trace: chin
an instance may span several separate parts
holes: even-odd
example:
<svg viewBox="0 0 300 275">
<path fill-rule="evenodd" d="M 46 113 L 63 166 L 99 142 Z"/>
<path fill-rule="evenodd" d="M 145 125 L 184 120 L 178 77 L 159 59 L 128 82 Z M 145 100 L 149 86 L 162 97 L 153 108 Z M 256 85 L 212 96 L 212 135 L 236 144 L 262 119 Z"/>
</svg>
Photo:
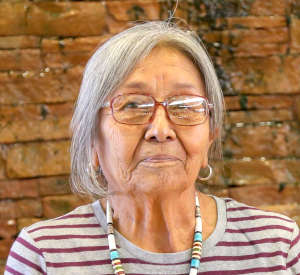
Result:
<svg viewBox="0 0 300 275">
<path fill-rule="evenodd" d="M 180 170 L 175 171 L 172 169 L 163 169 L 163 171 L 150 171 L 145 173 L 141 176 L 132 178 L 132 183 L 136 192 L 141 193 L 150 193 L 151 195 L 160 194 L 160 195 L 165 194 L 169 192 L 181 192 L 190 187 L 192 183 L 189 182 L 186 173 L 181 173 Z"/>
</svg>

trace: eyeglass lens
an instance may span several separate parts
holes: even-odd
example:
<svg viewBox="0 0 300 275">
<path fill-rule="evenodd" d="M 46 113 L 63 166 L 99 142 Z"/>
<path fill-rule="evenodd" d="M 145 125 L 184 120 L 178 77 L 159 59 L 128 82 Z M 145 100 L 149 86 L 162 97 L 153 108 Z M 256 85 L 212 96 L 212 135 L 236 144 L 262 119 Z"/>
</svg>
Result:
<svg viewBox="0 0 300 275">
<path fill-rule="evenodd" d="M 155 109 L 155 101 L 151 96 L 135 94 L 119 95 L 112 102 L 112 106 L 114 118 L 121 123 L 130 124 L 144 124 L 148 123 L 152 116 Z M 181 125 L 196 125 L 204 122 L 208 113 L 207 101 L 201 97 L 188 95 L 172 96 L 166 100 L 166 108 L 170 119 L 173 123 Z"/>
</svg>

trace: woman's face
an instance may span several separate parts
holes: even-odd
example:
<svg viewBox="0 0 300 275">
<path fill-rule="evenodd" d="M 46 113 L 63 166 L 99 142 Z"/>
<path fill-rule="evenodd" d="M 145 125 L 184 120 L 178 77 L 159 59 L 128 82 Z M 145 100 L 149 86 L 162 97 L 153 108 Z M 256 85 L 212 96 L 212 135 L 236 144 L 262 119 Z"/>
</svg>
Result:
<svg viewBox="0 0 300 275">
<path fill-rule="evenodd" d="M 100 165 L 107 180 L 109 191 L 127 194 L 151 193 L 151 195 L 182 191 L 193 186 L 200 168 L 207 166 L 207 154 L 212 141 L 209 134 L 209 122 L 208 118 L 203 124 L 194 126 L 180 126 L 169 121 L 165 109 L 159 105 L 150 123 L 143 125 L 127 125 L 116 122 L 112 115 L 106 115 L 107 111 L 103 110 L 100 113 L 99 126 L 99 133 L 95 148 L 95 165 Z M 158 101 L 162 101 L 173 95 L 190 94 L 205 96 L 204 84 L 198 70 L 189 58 L 179 51 L 171 48 L 160 47 L 153 50 L 146 58 L 139 62 L 135 69 L 116 91 L 112 96 L 134 93 L 151 95 Z"/>
</svg>

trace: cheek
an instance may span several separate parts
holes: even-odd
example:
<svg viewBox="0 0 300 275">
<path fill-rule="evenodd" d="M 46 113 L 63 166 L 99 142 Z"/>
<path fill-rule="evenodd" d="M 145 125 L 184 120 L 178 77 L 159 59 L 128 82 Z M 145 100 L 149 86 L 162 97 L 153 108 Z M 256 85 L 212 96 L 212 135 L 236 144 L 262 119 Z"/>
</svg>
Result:
<svg viewBox="0 0 300 275">
<path fill-rule="evenodd" d="M 193 157 L 202 156 L 207 154 L 210 144 L 210 140 L 208 127 L 202 127 L 202 125 L 198 125 L 200 126 L 193 126 L 196 128 L 193 128 L 189 131 L 184 132 L 182 136 L 182 141 L 185 146 L 188 155 L 192 156 Z"/>
<path fill-rule="evenodd" d="M 106 119 L 101 122 L 100 127 L 99 143 L 100 145 L 100 154 L 106 163 L 112 167 L 119 167 L 123 170 L 130 169 L 131 163 L 137 146 L 142 135 L 139 135 L 137 130 L 130 129 L 128 125 L 117 124 L 114 120 L 110 119 Z"/>
</svg>

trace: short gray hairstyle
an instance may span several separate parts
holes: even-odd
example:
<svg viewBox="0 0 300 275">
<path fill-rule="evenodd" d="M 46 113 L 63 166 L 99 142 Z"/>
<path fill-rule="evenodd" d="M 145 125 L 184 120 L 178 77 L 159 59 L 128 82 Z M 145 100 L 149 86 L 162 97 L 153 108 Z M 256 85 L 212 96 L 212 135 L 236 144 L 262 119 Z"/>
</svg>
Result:
<svg viewBox="0 0 300 275">
<path fill-rule="evenodd" d="M 136 25 L 112 37 L 97 49 L 86 65 L 80 90 L 71 124 L 71 129 L 73 134 L 71 145 L 71 183 L 73 191 L 83 194 L 87 194 L 97 197 L 106 197 L 105 189 L 99 184 L 91 179 L 89 172 L 89 165 L 92 161 L 93 154 L 92 150 L 97 134 L 97 126 L 99 122 L 99 111 L 108 98 L 131 72 L 139 61 L 146 56 L 156 47 L 161 45 L 163 46 L 176 48 L 188 56 L 199 69 L 205 82 L 206 94 L 208 101 L 214 105 L 210 118 L 210 129 L 211 133 L 217 133 L 209 152 L 209 162 L 218 160 L 222 158 L 221 141 L 221 133 L 223 121 L 224 107 L 224 101 L 222 92 L 211 60 L 201 40 L 195 32 L 178 27 L 176 24 L 169 21 L 153 21 Z"/>
</svg>

